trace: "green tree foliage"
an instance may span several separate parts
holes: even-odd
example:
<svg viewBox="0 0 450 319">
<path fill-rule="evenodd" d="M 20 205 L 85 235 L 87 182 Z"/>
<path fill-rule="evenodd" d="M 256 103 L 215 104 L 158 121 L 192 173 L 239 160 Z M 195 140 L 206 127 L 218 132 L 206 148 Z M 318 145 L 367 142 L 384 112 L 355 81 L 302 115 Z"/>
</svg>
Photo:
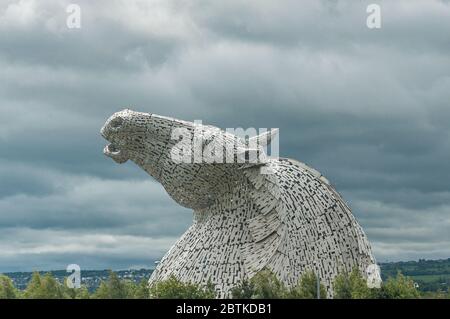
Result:
<svg viewBox="0 0 450 319">
<path fill-rule="evenodd" d="M 217 297 L 214 286 L 210 283 L 205 286 L 189 283 L 184 283 L 178 280 L 173 276 L 166 280 L 155 284 L 149 287 L 147 280 L 142 280 L 138 285 L 129 280 L 121 280 L 116 273 L 111 272 L 108 280 L 102 282 L 95 293 L 91 295 L 86 286 L 76 289 L 70 288 L 54 279 L 50 273 L 41 276 L 38 272 L 34 272 L 26 289 L 22 292 L 18 292 L 10 278 L 0 275 L 0 298 L 63 299 L 61 298 L 78 299 L 100 298 L 105 299 L 123 299 L 128 298 L 145 299 L 149 298 L 172 299 L 208 299 Z M 398 273 L 396 277 L 391 277 L 383 283 L 380 289 L 371 289 L 367 287 L 366 281 L 356 268 L 350 273 L 339 274 L 334 280 L 334 297 L 345 299 L 380 298 L 392 299 L 417 298 L 450 298 L 450 292 L 442 291 L 426 292 L 421 295 L 410 278 Z M 249 280 L 244 281 L 231 290 L 232 298 L 246 298 L 250 299 L 263 298 L 273 299 L 280 298 L 317 298 L 317 281 L 314 273 L 308 272 L 302 275 L 297 286 L 290 290 L 285 287 L 270 270 L 265 269 Z M 325 287 L 321 283 L 320 288 L 322 298 L 326 297 Z"/>
<path fill-rule="evenodd" d="M 199 285 L 191 283 L 186 283 L 179 281 L 176 277 L 172 276 L 166 280 L 158 282 L 149 287 L 149 292 L 150 298 L 155 299 L 211 299 L 215 298 L 216 293 L 213 285 L 209 283 L 206 287 L 202 287 Z"/>
<path fill-rule="evenodd" d="M 317 276 L 312 271 L 308 271 L 303 274 L 300 278 L 297 286 L 290 290 L 287 297 L 293 299 L 317 299 Z M 320 299 L 326 299 L 326 290 L 323 284 L 320 282 Z"/>
<path fill-rule="evenodd" d="M 76 293 L 75 295 L 75 299 L 90 299 L 91 297 L 89 291 L 86 286 L 81 286 L 80 288 L 76 289 L 75 288 Z"/>
<path fill-rule="evenodd" d="M 38 272 L 34 272 L 30 281 L 28 285 L 23 294 L 24 298 L 29 299 L 60 299 L 67 298 L 64 294 L 64 289 L 62 285 L 56 281 L 50 273 L 48 273 L 43 276 L 41 276 Z"/>
<path fill-rule="evenodd" d="M 257 273 L 250 281 L 254 291 L 252 298 L 255 299 L 280 299 L 285 297 L 288 292 L 286 288 L 283 283 L 279 281 L 275 274 L 271 271 L 267 269 L 263 269 L 263 270 Z"/>
<path fill-rule="evenodd" d="M 255 292 L 255 287 L 254 283 L 248 280 L 245 280 L 231 289 L 231 295 L 233 299 L 250 299 L 254 298 Z"/>
<path fill-rule="evenodd" d="M 249 280 L 245 280 L 236 286 L 231 290 L 231 294 L 232 298 L 239 299 L 278 299 L 285 298 L 288 293 L 288 291 L 281 281 L 279 281 L 275 274 L 268 269 L 264 269 L 259 272 L 253 277 Z"/>
<path fill-rule="evenodd" d="M 121 280 L 118 276 L 116 272 L 110 271 L 109 277 L 107 281 L 102 281 L 100 285 L 92 297 L 96 299 L 130 299 L 134 297 L 135 284 L 129 281 Z"/>
<path fill-rule="evenodd" d="M 267 269 L 264 269 L 258 273 L 250 280 L 245 280 L 231 290 L 232 298 L 239 299 L 257 299 L 261 298 L 268 299 L 279 299 L 283 298 L 296 299 L 313 299 L 317 298 L 317 278 L 313 272 L 307 272 L 301 276 L 298 285 L 291 289 L 289 289 L 280 282 L 274 273 Z M 326 297 L 326 291 L 324 285 L 320 283 L 320 295 L 324 300 Z"/>
<path fill-rule="evenodd" d="M 335 278 L 333 286 L 334 290 L 334 299 L 365 299 L 374 298 L 377 291 L 375 288 L 373 289 L 368 288 L 366 278 L 365 280 L 358 268 L 354 268 L 350 274 L 344 272 L 340 274 Z"/>
<path fill-rule="evenodd" d="M 148 281 L 147 279 L 143 279 L 136 288 L 134 294 L 134 298 L 137 299 L 149 299 L 150 297 L 150 293 Z"/>
<path fill-rule="evenodd" d="M 96 290 L 94 294 L 92 296 L 93 299 L 110 299 L 110 295 L 109 288 L 106 282 L 102 281 L 99 286 Z"/>
<path fill-rule="evenodd" d="M 128 286 L 125 282 L 121 281 L 117 274 L 117 273 L 111 271 L 108 283 L 108 286 L 110 294 L 110 299 L 125 299 L 129 297 L 129 293 Z"/>
<path fill-rule="evenodd" d="M 413 280 L 405 276 L 398 272 L 397 276 L 389 278 L 382 286 L 378 291 L 376 297 L 382 299 L 415 299 L 420 298 L 420 292 L 415 288 Z"/>
<path fill-rule="evenodd" d="M 9 277 L 2 275 L 0 275 L 0 299 L 17 299 L 19 294 L 12 281 Z"/>
<path fill-rule="evenodd" d="M 79 288 L 69 288 L 67 284 L 67 278 L 66 278 L 61 288 L 65 299 L 90 299 L 90 294 L 86 286 L 83 285 Z"/>
<path fill-rule="evenodd" d="M 37 299 L 41 289 L 41 277 L 39 273 L 38 272 L 34 272 L 31 279 L 26 288 L 23 294 L 23 297 L 27 299 L 32 299 L 37 297 Z"/>
<path fill-rule="evenodd" d="M 61 288 L 63 286 L 57 282 L 53 276 L 49 273 L 46 273 L 42 279 L 41 284 L 41 289 L 44 297 L 42 298 L 47 299 L 59 299 L 63 298 L 63 292 Z"/>
</svg>

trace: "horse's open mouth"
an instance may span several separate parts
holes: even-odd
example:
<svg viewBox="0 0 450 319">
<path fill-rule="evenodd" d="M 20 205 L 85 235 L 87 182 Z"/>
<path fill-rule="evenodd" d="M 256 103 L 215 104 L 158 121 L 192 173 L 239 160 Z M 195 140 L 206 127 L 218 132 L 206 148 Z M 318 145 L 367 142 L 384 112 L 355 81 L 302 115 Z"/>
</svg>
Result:
<svg viewBox="0 0 450 319">
<path fill-rule="evenodd" d="M 123 151 L 116 146 L 115 144 L 111 143 L 107 145 L 106 145 L 103 151 L 105 155 L 111 158 L 116 162 L 119 163 L 123 163 L 127 161 L 129 159 L 128 158 L 125 151 Z"/>
</svg>

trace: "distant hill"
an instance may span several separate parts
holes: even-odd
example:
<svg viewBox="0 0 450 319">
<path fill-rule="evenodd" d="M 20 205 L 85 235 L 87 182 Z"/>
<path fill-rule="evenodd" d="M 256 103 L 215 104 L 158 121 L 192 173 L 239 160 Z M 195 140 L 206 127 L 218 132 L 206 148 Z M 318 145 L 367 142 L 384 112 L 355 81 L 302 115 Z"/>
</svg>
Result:
<svg viewBox="0 0 450 319">
<path fill-rule="evenodd" d="M 398 271 L 407 276 L 411 277 L 419 286 L 419 290 L 424 291 L 439 291 L 437 290 L 449 291 L 450 285 L 450 258 L 446 259 L 436 260 L 429 260 L 421 259 L 418 261 L 397 262 L 385 263 L 379 263 L 383 280 L 386 280 L 388 277 L 396 275 Z"/>
<path fill-rule="evenodd" d="M 396 276 L 399 271 L 403 274 L 412 278 L 419 286 L 419 290 L 424 291 L 450 291 L 450 258 L 439 260 L 426 260 L 399 262 L 380 263 L 381 273 L 383 280 L 387 280 L 387 278 Z M 82 284 L 87 286 L 91 292 L 97 288 L 102 280 L 106 280 L 109 275 L 109 270 L 82 270 L 81 274 L 82 278 Z M 121 279 L 128 279 L 137 282 L 148 279 L 154 269 L 140 269 L 138 270 L 123 270 L 115 271 Z M 12 273 L 4 273 L 12 279 L 16 287 L 24 290 L 32 276 L 32 272 L 14 272 Z M 39 273 L 44 274 L 50 272 L 58 281 L 63 282 L 68 273 L 64 270 L 55 270 L 53 271 L 43 271 Z"/>
</svg>

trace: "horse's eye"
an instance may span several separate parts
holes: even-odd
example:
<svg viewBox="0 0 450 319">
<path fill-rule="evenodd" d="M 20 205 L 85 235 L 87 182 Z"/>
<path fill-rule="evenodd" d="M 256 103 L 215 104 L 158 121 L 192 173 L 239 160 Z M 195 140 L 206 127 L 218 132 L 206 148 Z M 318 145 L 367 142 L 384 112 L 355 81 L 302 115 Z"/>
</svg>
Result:
<svg viewBox="0 0 450 319">
<path fill-rule="evenodd" d="M 110 126 L 115 129 L 120 128 L 118 127 L 122 126 L 123 122 L 123 118 L 121 117 L 117 117 L 115 118 L 110 122 Z"/>
</svg>

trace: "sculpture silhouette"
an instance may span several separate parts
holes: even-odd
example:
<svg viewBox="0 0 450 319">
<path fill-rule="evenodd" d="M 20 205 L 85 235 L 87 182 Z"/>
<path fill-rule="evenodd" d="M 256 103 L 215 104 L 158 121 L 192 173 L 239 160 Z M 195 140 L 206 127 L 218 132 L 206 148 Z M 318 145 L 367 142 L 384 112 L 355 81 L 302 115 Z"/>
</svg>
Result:
<svg viewBox="0 0 450 319">
<path fill-rule="evenodd" d="M 143 169 L 164 187 L 168 194 L 180 205 L 193 209 L 193 223 L 162 259 L 151 276 L 150 283 L 165 279 L 172 275 L 183 281 L 206 284 L 209 280 L 215 284 L 219 297 L 228 297 L 231 288 L 245 279 L 250 278 L 265 267 L 273 271 L 282 282 L 291 287 L 297 284 L 301 274 L 308 270 L 315 272 L 326 287 L 328 296 L 332 296 L 332 282 L 337 273 L 358 267 L 362 272 L 370 265 L 375 263 L 370 246 L 362 230 L 339 194 L 319 172 L 301 162 L 286 158 L 273 159 L 266 157 L 263 149 L 276 132 L 272 131 L 251 140 L 256 147 L 251 148 L 245 140 L 218 128 L 151 114 L 125 110 L 111 115 L 100 132 L 111 143 L 104 148 L 104 153 L 120 164 L 131 160 Z M 196 152 L 202 154 L 201 161 L 195 158 Z"/>
</svg>

